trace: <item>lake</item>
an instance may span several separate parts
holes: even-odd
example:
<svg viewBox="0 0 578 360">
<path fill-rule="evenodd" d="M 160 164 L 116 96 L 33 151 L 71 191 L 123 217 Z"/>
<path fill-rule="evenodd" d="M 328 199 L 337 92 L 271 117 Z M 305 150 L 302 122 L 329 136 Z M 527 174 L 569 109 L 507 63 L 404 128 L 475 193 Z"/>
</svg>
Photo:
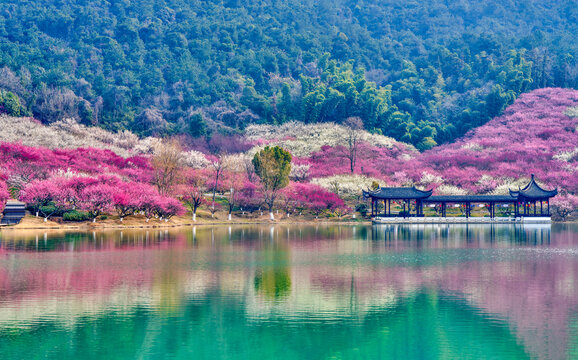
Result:
<svg viewBox="0 0 578 360">
<path fill-rule="evenodd" d="M 508 225 L 260 226 L 199 226 L 192 228 L 84 232 L 4 230 L 0 233 L 0 359 L 578 359 L 578 224 L 557 224 L 538 226 Z"/>
</svg>

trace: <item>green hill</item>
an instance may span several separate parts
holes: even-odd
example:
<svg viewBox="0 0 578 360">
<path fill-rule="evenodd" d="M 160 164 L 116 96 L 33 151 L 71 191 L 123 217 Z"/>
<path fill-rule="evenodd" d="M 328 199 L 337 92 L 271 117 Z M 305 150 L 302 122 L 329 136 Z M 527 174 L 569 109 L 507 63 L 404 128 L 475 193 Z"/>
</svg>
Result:
<svg viewBox="0 0 578 360">
<path fill-rule="evenodd" d="M 186 134 L 197 136 L 216 131 L 234 131 L 252 123 L 280 124 L 290 120 L 309 122 L 341 122 L 349 116 L 361 116 L 366 128 L 413 144 L 422 149 L 451 140 L 501 113 L 519 94 L 537 88 L 552 86 L 578 88 L 578 53 L 574 35 L 578 32 L 578 11 L 573 0 L 473 1 L 426 0 L 422 1 L 358 0 L 315 1 L 311 0 L 265 1 L 131 0 L 48 0 L 20 1 L 0 0 L 0 110 L 14 116 L 31 114 L 47 124 L 70 116 L 85 124 L 101 126 L 111 130 L 129 129 L 141 135 Z"/>
</svg>

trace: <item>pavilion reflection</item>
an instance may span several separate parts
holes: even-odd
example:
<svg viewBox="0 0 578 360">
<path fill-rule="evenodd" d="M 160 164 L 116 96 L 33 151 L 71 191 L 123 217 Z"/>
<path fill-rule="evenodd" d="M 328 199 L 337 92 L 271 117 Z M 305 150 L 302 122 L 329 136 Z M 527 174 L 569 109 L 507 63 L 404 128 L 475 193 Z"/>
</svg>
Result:
<svg viewBox="0 0 578 360">
<path fill-rule="evenodd" d="M 501 246 L 508 244 L 540 246 L 546 246 L 551 244 L 552 230 L 550 224 L 543 225 L 535 224 L 531 225 L 515 224 L 417 224 L 413 225 L 401 224 L 385 224 L 383 225 L 374 225 L 371 229 L 371 241 L 378 241 L 412 243 L 415 247 L 442 245 L 450 246 L 454 244 L 464 242 L 470 246 L 484 247 Z"/>
</svg>

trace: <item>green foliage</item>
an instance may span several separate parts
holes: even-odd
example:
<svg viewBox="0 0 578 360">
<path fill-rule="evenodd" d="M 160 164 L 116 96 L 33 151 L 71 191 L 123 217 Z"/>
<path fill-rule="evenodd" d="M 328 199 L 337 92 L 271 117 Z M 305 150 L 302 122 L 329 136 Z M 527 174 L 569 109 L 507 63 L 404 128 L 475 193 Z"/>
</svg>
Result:
<svg viewBox="0 0 578 360">
<path fill-rule="evenodd" d="M 287 186 L 289 182 L 289 176 L 291 168 L 291 163 L 292 157 L 289 152 L 278 146 L 272 147 L 266 146 L 264 149 L 256 153 L 252 161 L 256 173 L 259 177 L 266 191 L 276 191 Z"/>
<path fill-rule="evenodd" d="M 187 129 L 189 134 L 194 137 L 198 137 L 207 135 L 207 126 L 202 114 L 200 113 L 194 113 L 189 116 L 187 120 Z"/>
<path fill-rule="evenodd" d="M 27 115 L 26 109 L 22 107 L 20 100 L 17 95 L 13 94 L 12 92 L 6 91 L 0 91 L 0 114 L 4 113 L 11 116 L 23 116 Z"/>
<path fill-rule="evenodd" d="M 76 210 L 72 210 L 65 213 L 62 215 L 64 221 L 75 221 L 73 222 L 87 221 L 92 219 L 90 215 L 89 214 L 85 212 L 81 212 Z"/>
<path fill-rule="evenodd" d="M 211 129 L 243 128 L 249 122 L 277 124 L 292 120 L 307 122 L 341 122 L 354 115 L 362 118 L 366 129 L 409 142 L 423 149 L 451 140 L 501 113 L 519 94 L 539 87 L 578 87 L 578 46 L 574 38 L 578 28 L 571 2 L 558 0 L 501 2 L 496 0 L 455 2 L 424 0 L 419 7 L 412 2 L 334 0 L 331 4 L 299 0 L 277 1 L 201 1 L 197 0 L 71 1 L 65 5 L 49 0 L 12 2 L 0 16 L 0 91 L 0 109 L 14 116 L 32 114 L 46 123 L 67 116 L 112 130 L 132 129 L 140 135 L 186 133 L 192 136 L 204 136 Z"/>
<path fill-rule="evenodd" d="M 355 211 L 358 212 L 364 217 L 366 216 L 368 211 L 368 207 L 367 204 L 363 203 L 360 203 L 355 206 Z"/>
</svg>

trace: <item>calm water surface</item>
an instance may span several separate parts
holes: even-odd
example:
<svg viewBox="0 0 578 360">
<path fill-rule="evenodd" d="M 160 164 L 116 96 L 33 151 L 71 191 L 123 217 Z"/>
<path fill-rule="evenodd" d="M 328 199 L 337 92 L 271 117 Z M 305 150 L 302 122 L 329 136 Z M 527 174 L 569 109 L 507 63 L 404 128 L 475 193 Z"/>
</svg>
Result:
<svg viewBox="0 0 578 360">
<path fill-rule="evenodd" d="M 484 225 L 348 226 L 235 226 L 185 228 L 174 230 L 78 232 L 0 231 L 0 359 L 536 359 L 578 359 L 578 225 L 557 225 L 547 226 Z"/>
</svg>

